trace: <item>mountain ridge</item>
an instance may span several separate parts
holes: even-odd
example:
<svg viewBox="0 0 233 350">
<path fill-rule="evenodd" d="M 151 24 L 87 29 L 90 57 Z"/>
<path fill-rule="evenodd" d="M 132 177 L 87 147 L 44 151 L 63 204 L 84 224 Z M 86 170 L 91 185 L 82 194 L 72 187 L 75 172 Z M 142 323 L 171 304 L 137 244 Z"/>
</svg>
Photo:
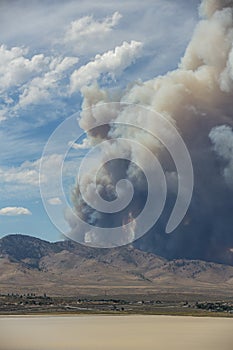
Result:
<svg viewBox="0 0 233 350">
<path fill-rule="evenodd" d="M 127 246 L 109 249 L 93 248 L 81 245 L 73 241 L 66 241 L 50 242 L 31 236 L 18 234 L 4 236 L 0 241 L 0 293 L 13 291 L 12 289 L 32 291 L 44 289 L 48 293 L 67 294 L 73 293 L 78 289 L 104 289 L 108 288 L 119 289 L 126 288 L 156 290 L 176 289 L 195 290 L 223 290 L 230 293 L 233 286 L 233 267 L 231 266 L 198 260 L 176 259 L 170 261 L 157 255 L 139 250 L 131 246 Z"/>
</svg>

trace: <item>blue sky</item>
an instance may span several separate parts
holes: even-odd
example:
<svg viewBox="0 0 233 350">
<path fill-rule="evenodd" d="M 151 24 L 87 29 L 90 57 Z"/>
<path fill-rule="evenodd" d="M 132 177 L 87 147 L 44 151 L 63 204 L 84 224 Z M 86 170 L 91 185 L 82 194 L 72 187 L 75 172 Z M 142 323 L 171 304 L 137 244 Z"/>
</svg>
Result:
<svg viewBox="0 0 233 350">
<path fill-rule="evenodd" d="M 134 81 L 151 79 L 177 67 L 198 19 L 198 9 L 199 1 L 167 0 L 140 1 L 136 0 L 116 1 L 53 1 L 49 0 L 33 1 L 15 0 L 17 1 L 1 1 L 0 6 L 0 143 L 1 150 L 0 169 L 0 237 L 10 233 L 24 233 L 53 241 L 61 238 L 61 234 L 51 222 L 42 203 L 39 188 L 39 167 L 44 147 L 49 137 L 58 125 L 74 113 L 80 113 L 82 101 L 81 88 L 97 82 L 100 86 L 115 89 L 122 89 Z M 68 171 L 64 171 L 66 195 L 69 201 L 69 194 L 75 181 L 78 166 L 83 152 L 74 155 L 71 153 L 67 161 Z M 47 160 L 51 176 L 55 167 L 55 156 Z M 51 207 L 59 206 L 59 200 L 56 196 L 49 199 Z"/>
</svg>

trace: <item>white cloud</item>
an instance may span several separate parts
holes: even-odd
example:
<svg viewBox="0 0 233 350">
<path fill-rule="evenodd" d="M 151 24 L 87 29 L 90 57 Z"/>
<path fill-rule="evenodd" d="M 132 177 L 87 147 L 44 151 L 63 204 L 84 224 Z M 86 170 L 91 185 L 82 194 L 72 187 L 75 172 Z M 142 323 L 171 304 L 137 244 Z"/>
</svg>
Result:
<svg viewBox="0 0 233 350">
<path fill-rule="evenodd" d="M 214 150 L 218 156 L 222 158 L 226 163 L 226 165 L 223 171 L 223 175 L 226 182 L 230 187 L 233 187 L 233 132 L 232 128 L 226 125 L 222 125 L 220 126 L 214 127 L 209 134 L 210 139 L 214 147 Z"/>
<path fill-rule="evenodd" d="M 51 154 L 51 155 L 38 159 L 32 162 L 28 161 L 23 162 L 22 164 L 16 167 L 0 167 L 0 197 L 5 199 L 9 197 L 14 198 L 19 198 L 23 197 L 32 198 L 40 198 L 39 185 L 42 184 L 44 189 L 44 194 L 47 200 L 53 198 L 60 196 L 59 188 L 61 184 L 57 182 L 57 174 L 62 171 L 62 179 L 64 183 L 67 181 L 75 181 L 77 169 L 79 164 L 79 160 L 63 159 L 65 157 L 61 154 Z M 40 167 L 43 160 L 43 173 Z"/>
<path fill-rule="evenodd" d="M 39 74 L 45 70 L 49 62 L 49 58 L 41 54 L 34 55 L 31 59 L 25 57 L 28 53 L 28 49 L 20 47 L 14 47 L 8 50 L 5 45 L 1 45 L 0 48 L 0 91 L 4 91 L 12 87 L 19 86 L 26 82 L 34 76 Z"/>
<path fill-rule="evenodd" d="M 22 207 L 5 207 L 0 209 L 0 215 L 5 216 L 10 216 L 27 215 L 32 215 L 31 211 L 26 208 Z"/>
<path fill-rule="evenodd" d="M 117 74 L 119 74 L 126 68 L 132 64 L 140 55 L 142 47 L 142 42 L 132 41 L 130 43 L 126 42 L 119 46 L 114 49 L 107 52 L 102 55 L 96 55 L 94 60 L 82 66 L 77 70 L 72 73 L 70 81 L 71 83 L 70 87 L 72 93 L 95 80 L 99 78 L 103 74 L 107 74 L 113 77 Z"/>
<path fill-rule="evenodd" d="M 32 162 L 28 161 L 23 162 L 20 166 L 16 167 L 6 168 L 0 168 L 0 181 L 6 183 L 13 183 L 24 184 L 33 186 L 38 187 L 39 183 L 39 175 L 42 182 L 47 181 L 48 178 L 52 178 L 54 173 L 61 170 L 61 167 L 63 159 L 63 155 L 57 154 L 53 154 L 43 158 L 44 170 L 43 174 L 40 174 L 40 166 L 42 158 L 36 160 Z"/>
<path fill-rule="evenodd" d="M 44 74 L 43 76 L 32 79 L 24 88 L 23 93 L 19 97 L 19 106 L 24 107 L 30 104 L 37 104 L 47 102 L 53 95 L 55 90 L 57 95 L 59 94 L 58 83 L 64 76 L 65 72 L 78 63 L 78 58 L 74 57 L 70 57 L 60 58 L 59 57 L 51 60 L 49 67 L 49 71 Z"/>
<path fill-rule="evenodd" d="M 0 122 L 6 120 L 7 119 L 6 115 L 7 111 L 5 109 L 1 109 L 0 112 Z"/>
<path fill-rule="evenodd" d="M 52 205 L 58 205 L 62 204 L 62 202 L 59 197 L 56 197 L 48 199 L 48 203 Z"/>
<path fill-rule="evenodd" d="M 87 149 L 91 148 L 92 145 L 91 144 L 90 140 L 86 138 L 85 138 L 81 144 L 73 143 L 72 141 L 68 143 L 69 146 L 74 149 L 78 150 L 83 149 Z"/>
<path fill-rule="evenodd" d="M 27 162 L 21 163 L 23 164 L 18 167 L 4 168 L 0 168 L 0 174 L 1 182 L 4 183 L 12 183 L 12 182 L 20 184 L 25 184 L 34 186 L 38 186 L 38 167 L 39 165 L 36 160 L 36 162 Z"/>
<path fill-rule="evenodd" d="M 83 47 L 90 43 L 93 38 L 96 40 L 102 39 L 107 33 L 111 32 L 113 28 L 117 25 L 122 16 L 119 12 L 114 12 L 112 16 L 104 18 L 104 20 L 100 21 L 94 19 L 93 16 L 86 16 L 74 21 L 72 21 L 65 33 L 64 40 L 67 43 L 77 44 L 77 49 L 80 51 Z"/>
<path fill-rule="evenodd" d="M 232 128 L 226 125 L 222 125 L 213 128 L 210 133 L 209 136 L 214 146 L 214 149 L 217 154 L 226 160 L 230 161 L 229 160 L 233 159 L 233 133 Z"/>
<path fill-rule="evenodd" d="M 51 101 L 52 97 L 57 97 L 68 93 L 66 85 L 60 83 L 67 75 L 70 69 L 79 62 L 77 57 L 46 56 L 43 54 L 37 54 L 31 57 L 28 49 L 21 47 L 14 47 L 10 49 L 3 45 L 0 48 L 0 90 L 4 107 L 1 111 L 0 116 L 0 121 L 6 119 L 7 114 L 18 111 L 21 108 L 33 104 L 43 104 Z M 14 90 L 18 96 L 19 102 L 13 100 L 10 95 Z"/>
</svg>

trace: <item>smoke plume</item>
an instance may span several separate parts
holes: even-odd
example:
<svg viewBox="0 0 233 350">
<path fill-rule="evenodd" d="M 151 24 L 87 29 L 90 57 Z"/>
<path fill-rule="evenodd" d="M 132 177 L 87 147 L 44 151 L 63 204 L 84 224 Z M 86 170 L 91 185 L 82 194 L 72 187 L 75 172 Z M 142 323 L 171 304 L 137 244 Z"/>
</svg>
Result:
<svg viewBox="0 0 233 350">
<path fill-rule="evenodd" d="M 195 258 L 233 264 L 233 214 L 233 64 L 233 0 L 204 0 L 200 6 L 200 20 L 194 32 L 193 36 L 177 69 L 142 83 L 135 83 L 117 97 L 108 90 L 102 90 L 96 85 L 83 88 L 83 107 L 79 124 L 87 133 L 88 143 L 95 145 L 102 141 L 114 139 L 115 137 L 128 138 L 141 142 L 157 156 L 166 174 L 168 193 L 165 209 L 157 224 L 144 236 L 135 242 L 136 247 L 171 258 Z M 83 219 L 95 225 L 108 227 L 115 226 L 136 216 L 141 212 L 147 196 L 147 182 L 142 170 L 137 165 L 139 159 L 144 157 L 126 143 L 124 147 L 114 141 L 101 156 L 103 162 L 107 154 L 118 159 L 119 147 L 126 160 L 120 159 L 108 162 L 98 173 L 97 180 L 100 195 L 109 202 L 116 198 L 116 183 L 123 178 L 130 180 L 134 187 L 134 198 L 127 208 L 116 213 L 103 213 L 93 209 L 84 200 L 81 193 L 85 192 L 85 197 L 91 203 L 91 187 L 95 179 L 95 173 L 98 168 L 98 161 L 91 166 L 74 189 L 72 198 L 75 210 Z M 165 148 L 140 129 L 144 124 L 142 112 L 137 115 L 131 113 L 128 105 L 120 109 L 111 104 L 103 104 L 109 102 L 131 103 L 145 106 L 162 114 L 174 124 L 182 137 L 190 153 L 193 165 L 195 185 L 190 207 L 183 221 L 171 235 L 165 234 L 165 226 L 175 201 L 177 189 L 177 178 L 174 163 Z M 76 225 L 75 217 L 69 216 L 68 220 L 71 227 L 71 235 L 83 235 L 83 239 L 95 239 L 93 235 L 82 232 L 82 227 Z M 122 127 L 121 124 L 112 126 L 113 122 L 123 123 L 131 120 L 137 121 L 139 129 Z M 92 129 L 97 121 L 101 120 L 106 125 Z M 156 118 L 148 125 L 152 130 L 156 130 Z M 144 159 L 146 166 L 150 168 L 150 162 Z"/>
</svg>

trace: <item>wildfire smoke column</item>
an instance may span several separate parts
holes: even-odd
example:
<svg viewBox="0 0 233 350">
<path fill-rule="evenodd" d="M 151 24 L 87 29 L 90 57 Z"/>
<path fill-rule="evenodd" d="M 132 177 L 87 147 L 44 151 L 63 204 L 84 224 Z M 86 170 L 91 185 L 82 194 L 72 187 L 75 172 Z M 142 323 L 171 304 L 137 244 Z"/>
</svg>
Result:
<svg viewBox="0 0 233 350">
<path fill-rule="evenodd" d="M 202 259 L 233 264 L 233 237 L 232 233 L 233 221 L 233 128 L 233 1 L 225 0 L 204 0 L 200 6 L 200 20 L 194 32 L 193 36 L 177 69 L 162 76 L 156 77 L 143 83 L 135 83 L 123 92 L 117 101 L 113 99 L 111 93 L 95 85 L 83 88 L 83 107 L 80 124 L 84 131 L 91 130 L 97 119 L 105 121 L 105 127 L 98 128 L 93 132 L 87 132 L 88 143 L 94 145 L 99 142 L 118 136 L 124 138 L 130 137 L 139 142 L 143 139 L 146 145 L 160 160 L 165 171 L 168 188 L 168 195 L 165 210 L 158 223 L 144 236 L 135 243 L 137 247 L 171 258 L 189 258 Z M 165 235 L 165 226 L 174 202 L 177 190 L 178 178 L 174 163 L 161 143 L 153 140 L 142 131 L 123 127 L 111 126 L 113 122 L 123 123 L 134 119 L 143 130 L 145 122 L 142 115 L 132 115 L 123 109 L 117 113 L 109 102 L 129 103 L 142 105 L 164 115 L 179 131 L 190 153 L 193 165 L 195 183 L 193 196 L 190 207 L 184 220 L 171 235 Z M 130 211 L 135 216 L 134 210 L 140 210 L 146 198 L 145 182 L 140 170 L 133 165 L 119 161 L 116 167 L 105 169 L 100 185 L 104 179 L 106 187 L 101 189 L 110 200 L 113 195 L 116 181 L 123 174 L 132 179 L 137 189 L 133 208 L 129 208 L 127 213 L 121 213 L 120 220 L 124 214 L 126 218 Z M 88 220 L 95 220 L 97 225 L 105 220 L 111 223 L 111 213 L 107 217 L 88 208 L 81 199 L 79 186 L 73 190 L 73 201 L 77 212 Z M 135 155 L 133 149 L 126 147 L 124 151 L 132 161 L 140 158 L 140 154 Z M 155 117 L 147 127 L 154 131 L 158 126 Z M 95 112 L 95 107 L 106 103 L 104 113 Z M 119 221 L 117 215 L 112 215 L 112 222 Z M 112 146 L 111 151 L 113 156 L 116 149 Z M 156 177 L 154 182 L 156 187 Z"/>
</svg>

